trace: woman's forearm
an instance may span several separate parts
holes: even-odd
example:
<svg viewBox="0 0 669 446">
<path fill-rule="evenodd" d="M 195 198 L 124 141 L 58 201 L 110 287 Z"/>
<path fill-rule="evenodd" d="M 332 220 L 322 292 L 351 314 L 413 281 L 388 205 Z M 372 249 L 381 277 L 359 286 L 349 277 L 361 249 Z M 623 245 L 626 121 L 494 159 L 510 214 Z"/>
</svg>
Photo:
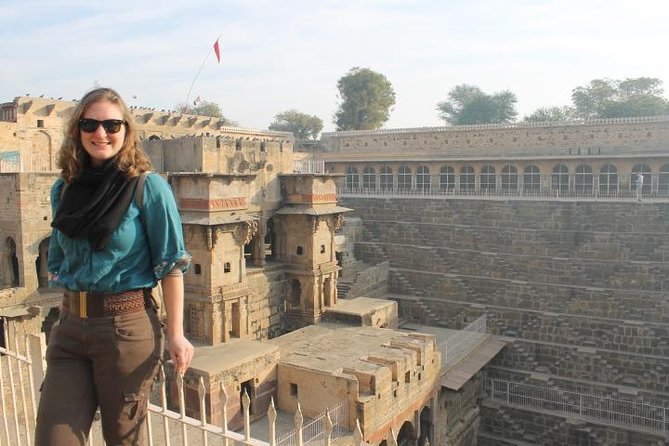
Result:
<svg viewBox="0 0 669 446">
<path fill-rule="evenodd" d="M 163 299 L 167 316 L 167 337 L 178 336 L 184 336 L 183 325 L 184 295 L 183 277 L 182 274 L 175 274 L 170 271 L 161 281 L 163 295 Z"/>
</svg>

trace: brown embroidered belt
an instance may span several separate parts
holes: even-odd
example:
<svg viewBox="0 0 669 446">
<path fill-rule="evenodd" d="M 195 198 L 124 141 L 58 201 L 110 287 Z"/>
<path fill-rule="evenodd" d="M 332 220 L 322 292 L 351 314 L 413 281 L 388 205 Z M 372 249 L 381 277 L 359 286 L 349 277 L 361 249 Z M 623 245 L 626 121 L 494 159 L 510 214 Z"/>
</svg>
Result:
<svg viewBox="0 0 669 446">
<path fill-rule="evenodd" d="M 63 299 L 63 308 L 71 314 L 80 318 L 89 318 L 122 315 L 144 310 L 151 307 L 150 290 L 140 289 L 117 293 L 73 291 L 66 290 Z"/>
</svg>

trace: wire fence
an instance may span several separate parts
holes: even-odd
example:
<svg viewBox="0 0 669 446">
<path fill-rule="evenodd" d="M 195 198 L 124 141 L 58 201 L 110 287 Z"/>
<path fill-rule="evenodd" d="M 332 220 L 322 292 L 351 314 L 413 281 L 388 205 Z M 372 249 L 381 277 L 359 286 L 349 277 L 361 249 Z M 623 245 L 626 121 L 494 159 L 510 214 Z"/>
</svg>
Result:
<svg viewBox="0 0 669 446">
<path fill-rule="evenodd" d="M 471 198 L 534 199 L 539 200 L 552 199 L 597 200 L 638 200 L 669 201 L 669 188 L 663 188 L 637 194 L 636 190 L 625 188 L 606 190 L 592 188 L 578 189 L 528 189 L 516 188 L 506 189 L 502 188 L 488 189 L 483 188 L 469 189 L 429 188 L 423 189 L 411 188 L 345 188 L 338 188 L 337 195 L 343 197 L 397 198 Z"/>
<path fill-rule="evenodd" d="M 290 446 L 323 444 L 326 437 L 331 438 L 336 438 L 348 433 L 348 401 L 342 401 L 336 405 L 332 410 L 328 409 L 312 420 L 300 428 L 287 433 L 277 439 L 276 446 Z M 298 443 L 300 435 L 302 443 Z"/>
<path fill-rule="evenodd" d="M 669 434 L 669 408 L 656 401 L 648 401 L 641 398 L 636 398 L 620 396 L 605 396 L 598 394 L 571 391 L 552 386 L 539 386 L 498 379 L 487 379 L 485 388 L 488 398 L 506 405 L 527 409 L 535 409 L 547 411 L 561 415 L 605 425 L 654 434 Z"/>
<path fill-rule="evenodd" d="M 463 355 L 472 350 L 472 347 L 481 341 L 481 335 L 486 333 L 487 321 L 487 315 L 483 314 L 454 335 L 441 342 L 437 346 L 442 354 L 442 372 L 446 370 L 459 361 Z"/>
</svg>

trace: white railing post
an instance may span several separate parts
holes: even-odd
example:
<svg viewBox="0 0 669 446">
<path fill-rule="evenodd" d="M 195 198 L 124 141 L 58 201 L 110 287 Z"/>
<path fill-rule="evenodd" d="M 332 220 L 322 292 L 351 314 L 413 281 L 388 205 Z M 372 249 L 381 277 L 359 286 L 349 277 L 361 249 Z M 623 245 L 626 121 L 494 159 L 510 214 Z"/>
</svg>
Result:
<svg viewBox="0 0 669 446">
<path fill-rule="evenodd" d="M 8 373 L 11 399 L 11 403 L 13 407 L 14 423 L 14 430 L 17 440 L 17 444 L 19 437 L 19 425 L 17 405 L 16 389 L 16 385 L 14 381 L 14 376 L 12 371 L 13 367 L 12 363 L 14 362 L 18 365 L 18 361 L 16 357 L 18 354 L 18 350 L 17 348 L 13 355 L 10 354 L 7 364 L 8 366 Z M 5 339 L 9 342 L 9 338 L 7 335 L 8 330 L 5 335 Z M 14 336 L 16 336 L 16 330 L 14 330 Z"/>
<path fill-rule="evenodd" d="M 159 369 L 159 378 L 161 385 L 161 403 L 163 428 L 166 446 L 170 446 L 171 445 L 169 429 L 168 419 L 165 415 L 168 410 L 167 406 L 166 385 L 166 377 L 163 364 Z"/>
<path fill-rule="evenodd" d="M 226 391 L 225 386 L 223 381 L 221 381 L 221 388 L 220 395 L 221 393 L 222 416 L 222 432 L 225 438 L 223 442 L 224 446 L 228 446 L 229 442 L 227 437 L 228 431 L 227 410 L 228 396 Z"/>
<path fill-rule="evenodd" d="M 297 405 L 297 409 L 295 413 L 294 419 L 295 427 L 296 432 L 297 446 L 303 446 L 303 432 L 302 434 L 303 416 L 301 410 L 300 404 L 298 401 Z"/>
<path fill-rule="evenodd" d="M 269 429 L 269 442 L 270 446 L 276 446 L 276 423 L 277 413 L 274 404 L 273 395 L 270 400 L 270 405 L 267 412 Z"/>
<path fill-rule="evenodd" d="M 185 409 L 184 380 L 182 375 L 176 372 L 175 368 L 176 381 L 179 395 L 179 404 L 180 414 L 182 429 L 182 434 L 183 442 L 184 446 L 187 446 L 188 444 L 187 425 L 185 421 L 186 418 Z"/>
<path fill-rule="evenodd" d="M 390 446 L 398 446 L 398 445 L 395 433 L 393 428 L 391 426 L 391 430 L 390 428 L 387 438 L 387 445 Z"/>
<path fill-rule="evenodd" d="M 31 363 L 31 376 L 34 399 L 34 407 L 37 408 L 39 403 L 40 397 L 39 387 L 44 379 L 46 368 L 45 358 L 46 348 L 45 333 L 40 333 L 36 334 L 27 335 L 26 344 L 29 348 L 27 350 L 27 355 Z"/>
<path fill-rule="evenodd" d="M 29 340 L 30 339 L 29 335 L 25 335 L 25 345 L 26 349 L 25 354 L 27 368 L 29 391 L 29 398 L 28 402 L 30 407 L 30 416 L 27 411 L 25 414 L 26 418 L 26 428 L 28 433 L 33 432 L 33 430 L 36 426 L 36 420 L 37 414 L 35 393 L 40 390 L 35 388 L 32 357 L 31 352 L 31 348 Z M 27 434 L 30 442 L 31 435 Z M 22 381 L 22 387 L 24 387 L 24 383 Z"/>
<path fill-rule="evenodd" d="M 198 388 L 199 403 L 200 409 L 201 426 L 207 426 L 206 415 L 206 404 L 205 399 L 206 395 L 206 391 L 203 378 L 204 377 L 200 376 Z M 203 445 L 206 446 L 208 445 L 207 431 L 204 429 L 202 429 L 202 437 Z"/>
<path fill-rule="evenodd" d="M 325 431 L 324 446 L 330 446 L 331 444 L 331 437 L 333 429 L 334 426 L 330 417 L 330 414 L 328 409 L 326 409 L 326 411 L 324 419 L 324 429 Z"/>
<path fill-rule="evenodd" d="M 245 388 L 242 397 L 243 418 L 244 422 L 244 432 L 245 440 L 248 442 L 251 437 L 250 428 L 250 398 L 248 394 Z"/>
<path fill-rule="evenodd" d="M 353 435 L 354 439 L 354 446 L 362 446 L 364 445 L 363 440 L 363 435 L 362 433 L 360 424 L 359 419 L 356 418 L 356 427 L 355 427 Z"/>
<path fill-rule="evenodd" d="M 0 405 L 1 403 L 0 409 L 2 409 L 2 418 L 3 426 L 5 434 L 5 442 L 7 445 L 11 444 L 9 436 L 9 432 L 7 416 L 8 410 L 7 403 L 5 399 L 5 394 L 4 390 L 5 386 L 3 372 L 3 357 L 4 356 L 0 355 Z M 6 362 L 10 367 L 8 358 Z"/>
</svg>

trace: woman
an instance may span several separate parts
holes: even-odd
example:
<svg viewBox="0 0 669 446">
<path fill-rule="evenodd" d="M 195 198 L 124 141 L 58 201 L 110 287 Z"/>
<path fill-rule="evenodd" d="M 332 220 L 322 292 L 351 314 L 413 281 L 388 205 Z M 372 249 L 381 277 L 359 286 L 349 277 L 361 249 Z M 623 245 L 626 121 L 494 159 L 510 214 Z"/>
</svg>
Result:
<svg viewBox="0 0 669 446">
<path fill-rule="evenodd" d="M 52 330 L 46 355 L 47 367 L 37 418 L 36 445 L 44 446 L 85 444 L 96 409 L 100 406 L 103 434 L 107 445 L 143 444 L 148 395 L 163 351 L 162 329 L 149 290 L 161 281 L 167 317 L 167 333 L 168 349 L 177 373 L 184 374 L 193 356 L 193 347 L 183 334 L 183 275 L 191 260 L 185 249 L 179 215 L 170 187 L 158 174 L 149 174 L 143 183 L 141 208 L 133 197 L 140 174 L 150 169 L 149 159 L 141 150 L 133 118 L 127 106 L 117 92 L 106 87 L 88 92 L 77 105 L 67 125 L 65 138 L 58 157 L 61 176 L 52 187 L 53 230 L 50 242 L 48 265 L 50 283 L 66 289 L 59 323 Z"/>
</svg>

